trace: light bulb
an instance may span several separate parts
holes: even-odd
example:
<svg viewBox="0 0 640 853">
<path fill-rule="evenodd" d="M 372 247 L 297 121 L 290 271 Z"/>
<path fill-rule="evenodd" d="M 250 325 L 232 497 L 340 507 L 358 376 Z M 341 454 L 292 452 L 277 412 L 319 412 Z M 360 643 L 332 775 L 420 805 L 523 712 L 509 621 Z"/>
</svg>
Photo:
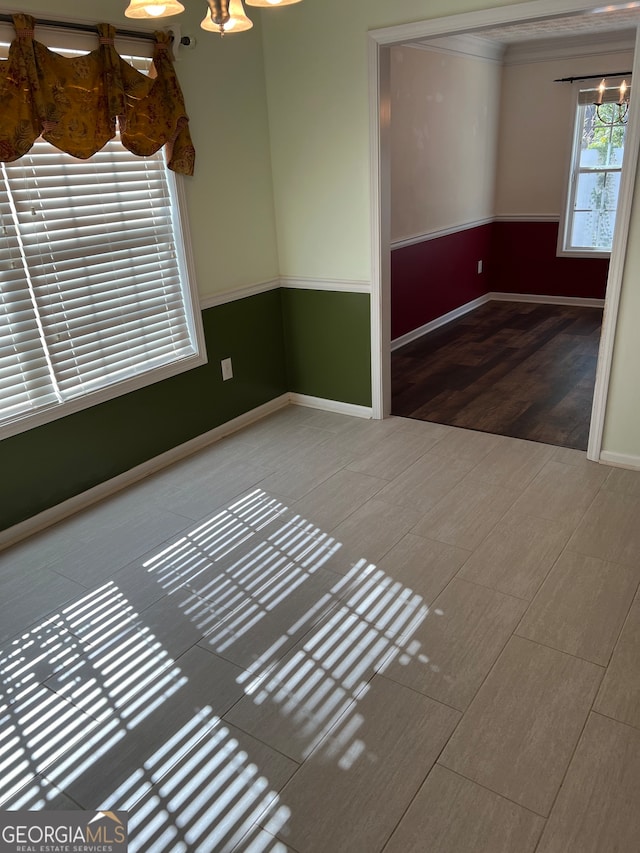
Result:
<svg viewBox="0 0 640 853">
<path fill-rule="evenodd" d="M 619 100 L 618 102 L 621 106 L 625 101 L 626 92 L 627 88 L 627 84 L 626 80 L 623 80 L 620 86 L 619 93 Z"/>
<path fill-rule="evenodd" d="M 301 0 L 246 0 L 247 5 L 251 6 L 260 7 L 271 7 L 280 6 L 291 5 L 295 3 L 301 2 Z"/>
<path fill-rule="evenodd" d="M 147 19 L 155 19 L 163 17 L 167 17 L 178 14 L 184 11 L 184 7 L 179 0 L 161 0 L 161 2 L 155 2 L 152 0 L 130 0 L 129 5 L 125 11 L 125 16 L 130 18 Z"/>
</svg>

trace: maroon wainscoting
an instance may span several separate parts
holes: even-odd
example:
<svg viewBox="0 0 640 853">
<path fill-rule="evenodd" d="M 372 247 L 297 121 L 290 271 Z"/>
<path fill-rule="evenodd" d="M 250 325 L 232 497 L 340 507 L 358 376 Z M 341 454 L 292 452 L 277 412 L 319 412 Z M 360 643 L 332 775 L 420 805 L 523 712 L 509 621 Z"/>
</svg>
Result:
<svg viewBox="0 0 640 853">
<path fill-rule="evenodd" d="M 408 246 L 391 251 L 391 336 L 393 340 L 485 294 L 492 289 L 488 284 L 492 223 Z M 483 259 L 483 274 L 477 274 L 477 263 Z"/>
<path fill-rule="evenodd" d="M 491 277 L 489 290 L 499 292 L 604 299 L 609 263 L 609 259 L 557 257 L 556 252 L 559 224 L 551 222 L 516 221 L 493 222 L 490 270 Z"/>
<path fill-rule="evenodd" d="M 393 250 L 391 254 L 391 340 L 395 339 L 424 325 L 489 292 L 496 292 L 604 299 L 609 263 L 608 259 L 556 257 L 558 226 L 557 222 L 506 221 L 491 223 Z M 477 262 L 483 260 L 483 274 L 477 274 Z"/>
</svg>

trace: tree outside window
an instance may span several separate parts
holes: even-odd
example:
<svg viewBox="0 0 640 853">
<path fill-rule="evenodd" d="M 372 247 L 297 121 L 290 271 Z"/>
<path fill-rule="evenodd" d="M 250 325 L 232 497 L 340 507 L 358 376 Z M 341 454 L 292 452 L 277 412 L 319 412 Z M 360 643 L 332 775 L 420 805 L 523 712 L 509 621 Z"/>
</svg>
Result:
<svg viewBox="0 0 640 853">
<path fill-rule="evenodd" d="M 605 102 L 597 109 L 593 103 L 584 103 L 585 99 L 596 93 L 582 92 L 576 115 L 575 140 L 564 234 L 563 252 L 581 254 L 608 254 L 611 250 L 617 209 L 626 130 L 626 116 L 621 116 L 617 102 Z"/>
</svg>

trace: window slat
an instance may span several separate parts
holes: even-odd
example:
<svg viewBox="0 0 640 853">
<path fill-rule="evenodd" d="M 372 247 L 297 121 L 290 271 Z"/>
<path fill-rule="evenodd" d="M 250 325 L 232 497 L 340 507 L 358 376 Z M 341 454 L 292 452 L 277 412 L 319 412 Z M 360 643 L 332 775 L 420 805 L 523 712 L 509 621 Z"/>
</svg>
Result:
<svg viewBox="0 0 640 853">
<path fill-rule="evenodd" d="M 66 402 L 197 354 L 197 345 L 184 294 L 186 286 L 173 224 L 173 207 L 162 153 L 149 158 L 136 158 L 115 140 L 87 162 L 73 159 L 39 140 L 22 159 L 2 165 L 0 181 L 0 425 L 40 410 L 66 406 Z"/>
</svg>

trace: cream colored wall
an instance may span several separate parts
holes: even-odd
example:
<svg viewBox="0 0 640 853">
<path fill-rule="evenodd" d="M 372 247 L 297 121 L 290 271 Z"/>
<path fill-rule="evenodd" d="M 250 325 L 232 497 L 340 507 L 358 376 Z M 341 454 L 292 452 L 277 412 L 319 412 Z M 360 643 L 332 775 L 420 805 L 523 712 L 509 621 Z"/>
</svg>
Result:
<svg viewBox="0 0 640 853">
<path fill-rule="evenodd" d="M 497 134 L 499 113 L 501 66 L 497 62 L 412 47 L 394 47 L 391 51 L 391 240 L 395 241 L 492 217 L 496 172 Z"/>
<path fill-rule="evenodd" d="M 204 0 L 189 0 L 186 12 L 173 20 L 181 25 L 182 33 L 195 35 L 196 49 L 180 52 L 176 68 L 185 97 L 196 154 L 195 177 L 185 179 L 192 244 L 199 290 L 202 296 L 274 279 L 278 272 L 268 125 L 262 49 L 259 21 L 253 31 L 224 38 L 202 31 L 199 25 L 206 7 Z M 91 8 L 70 0 L 20 0 L 20 11 L 71 20 L 107 21 L 123 29 L 139 28 L 141 24 L 124 18 L 125 0 L 92 0 Z M 0 11 L 15 11 L 15 4 Z"/>
<path fill-rule="evenodd" d="M 561 214 L 571 140 L 572 85 L 551 82 L 556 78 L 596 73 L 604 69 L 629 69 L 633 63 L 633 52 L 612 54 L 506 67 L 504 77 L 496 203 L 496 215 L 539 214 Z M 640 272 L 640 183 L 637 183 L 625 265 L 602 447 L 604 452 L 620 455 L 640 466 L 640 393 L 638 389 L 636 365 L 640 363 L 640 340 L 636 331 L 640 320 L 640 288 L 636 285 Z M 546 127 L 545 133 L 531 133 L 531 127 Z"/>
<path fill-rule="evenodd" d="M 631 219 L 615 342 L 602 450 L 636 460 L 635 464 L 640 468 L 640 383 L 638 379 L 638 367 L 640 363 L 640 336 L 637 331 L 640 324 L 640 177 L 637 174 L 634 206 Z"/>
<path fill-rule="evenodd" d="M 281 272 L 286 275 L 370 281 L 372 268 L 368 93 L 367 30 L 509 4 L 493 0 L 433 0 L 426 9 L 423 0 L 348 0 L 308 0 L 264 17 L 263 30 L 271 138 L 277 230 Z M 614 368 L 606 421 L 605 449 L 640 456 L 640 396 L 637 391 L 637 366 L 640 362 L 640 339 L 635 330 L 640 321 L 640 306 L 635 284 L 640 275 L 640 251 L 634 251 L 632 243 L 625 269 L 622 319 L 616 339 Z M 634 233 L 640 240 L 640 188 L 635 195 Z M 539 210 L 551 203 L 540 196 Z M 540 167 L 546 175 L 549 163 Z M 503 194 L 500 208 L 508 202 Z"/>
<path fill-rule="evenodd" d="M 485 8 L 488 0 L 432 0 L 427 9 L 423 0 L 348 0 L 305 0 L 300 4 L 264 13 L 263 28 L 278 240 L 281 273 L 290 276 L 368 281 L 371 277 L 371 246 L 367 30 Z M 509 3 L 491 0 L 491 6 L 503 6 Z"/>
<path fill-rule="evenodd" d="M 547 61 L 505 66 L 503 78 L 495 211 L 496 215 L 560 215 L 563 209 L 567 170 L 571 151 L 575 88 L 569 83 L 553 83 L 554 79 L 597 73 L 602 70 L 631 68 L 633 53 L 615 54 Z"/>
<path fill-rule="evenodd" d="M 191 0 L 187 5 L 192 21 L 182 16 L 182 32 L 195 35 L 197 42 L 195 50 L 183 52 L 177 68 L 185 92 L 197 155 L 196 174 L 187 186 L 191 229 L 200 290 L 206 294 L 273 279 L 278 273 L 269 136 L 262 50 L 258 19 L 254 30 L 221 39 L 217 34 L 205 33 L 199 26 L 207 4 Z"/>
<path fill-rule="evenodd" d="M 182 29 L 196 33 L 199 46 L 182 59 L 178 69 L 191 117 L 198 158 L 196 177 L 188 183 L 189 208 L 200 291 L 207 294 L 271 278 L 277 271 L 269 164 L 270 143 L 280 267 L 284 275 L 359 280 L 371 278 L 367 30 L 509 4 L 506 0 L 432 0 L 427 11 L 423 0 L 312 0 L 263 14 L 264 55 L 269 113 L 267 121 L 259 32 L 255 31 L 220 41 L 199 31 L 203 1 L 189 0 L 187 13 L 181 17 Z M 637 390 L 637 366 L 640 362 L 640 299 L 636 282 L 640 275 L 640 187 L 635 192 L 633 225 L 623 284 L 621 319 L 617 337 L 605 436 L 605 449 L 640 457 L 640 396 Z M 78 18 L 78 0 L 20 0 L 21 10 Z M 101 18 L 122 25 L 124 0 L 92 0 L 91 19 Z"/>
</svg>

